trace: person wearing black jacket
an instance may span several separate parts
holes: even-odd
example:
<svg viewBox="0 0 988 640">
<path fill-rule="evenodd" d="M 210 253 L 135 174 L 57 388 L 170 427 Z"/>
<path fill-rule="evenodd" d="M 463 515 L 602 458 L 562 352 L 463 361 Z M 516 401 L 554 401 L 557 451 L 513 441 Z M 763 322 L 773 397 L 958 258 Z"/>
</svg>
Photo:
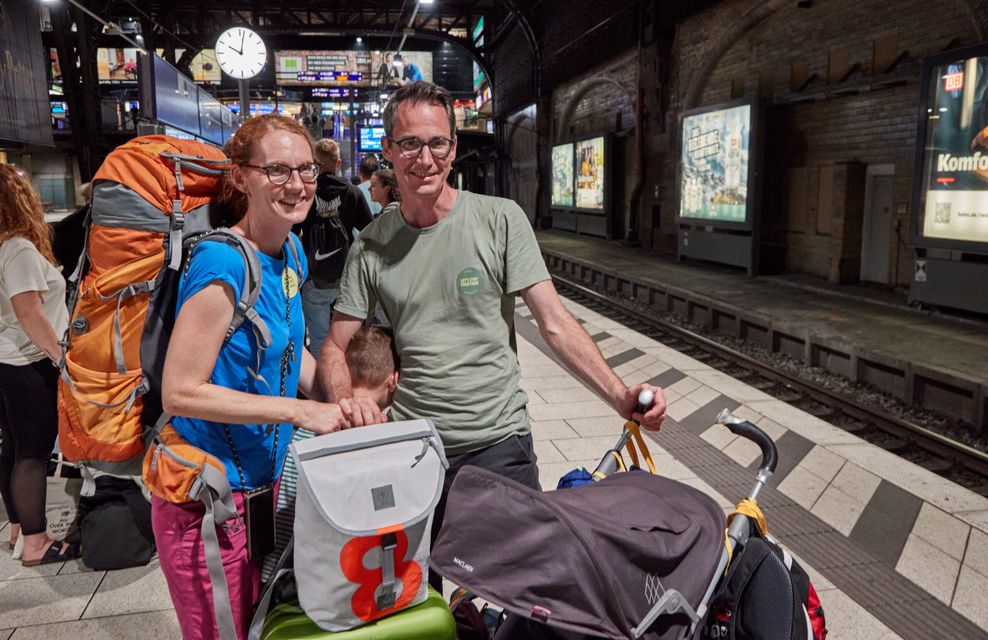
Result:
<svg viewBox="0 0 988 640">
<path fill-rule="evenodd" d="M 374 219 L 360 190 L 347 179 L 334 175 L 341 165 L 339 146 L 334 140 L 322 139 L 314 144 L 314 158 L 323 168 L 317 180 L 316 196 L 305 221 L 295 231 L 300 235 L 309 264 L 309 276 L 302 288 L 302 305 L 309 337 L 309 351 L 317 357 L 322 344 L 328 334 L 332 309 L 339 294 L 339 283 L 348 251 L 357 231 L 361 230 Z"/>
</svg>

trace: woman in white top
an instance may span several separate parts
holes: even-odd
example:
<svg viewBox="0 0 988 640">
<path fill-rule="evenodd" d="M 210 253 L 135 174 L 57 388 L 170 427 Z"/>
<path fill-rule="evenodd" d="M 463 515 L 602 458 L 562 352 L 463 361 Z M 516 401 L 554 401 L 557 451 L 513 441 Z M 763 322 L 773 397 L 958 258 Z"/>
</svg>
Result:
<svg viewBox="0 0 988 640">
<path fill-rule="evenodd" d="M 57 433 L 57 366 L 63 356 L 58 341 L 69 323 L 65 302 L 65 283 L 54 263 L 49 228 L 45 222 L 39 197 L 28 179 L 13 166 L 0 164 L 0 427 L 3 437 L 0 447 L 0 491 L 10 524 L 10 548 L 19 536 L 23 537 L 22 565 L 29 566 L 64 561 L 78 556 L 78 550 L 48 537 L 45 518 L 46 471 Z"/>
</svg>

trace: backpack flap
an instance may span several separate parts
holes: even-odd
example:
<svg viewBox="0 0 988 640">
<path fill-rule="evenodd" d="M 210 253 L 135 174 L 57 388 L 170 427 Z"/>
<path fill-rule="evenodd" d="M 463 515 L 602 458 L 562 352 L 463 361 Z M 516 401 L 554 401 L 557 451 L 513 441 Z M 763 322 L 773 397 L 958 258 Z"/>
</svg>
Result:
<svg viewBox="0 0 988 640">
<path fill-rule="evenodd" d="M 378 425 L 338 432 L 294 443 L 290 448 L 298 469 L 299 481 L 294 530 L 296 577 L 302 609 L 322 628 L 331 631 L 342 631 L 364 624 L 424 601 L 427 595 L 426 565 L 432 513 L 440 498 L 447 464 L 435 427 L 427 419 Z"/>
</svg>

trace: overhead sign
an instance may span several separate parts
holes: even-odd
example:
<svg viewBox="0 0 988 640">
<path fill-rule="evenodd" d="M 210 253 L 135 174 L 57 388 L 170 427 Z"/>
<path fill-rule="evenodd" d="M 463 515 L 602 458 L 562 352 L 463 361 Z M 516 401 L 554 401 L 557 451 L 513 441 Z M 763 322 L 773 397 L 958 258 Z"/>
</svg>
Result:
<svg viewBox="0 0 988 640">
<path fill-rule="evenodd" d="M 406 51 L 400 53 L 362 50 L 353 51 L 280 50 L 275 52 L 276 81 L 281 86 L 351 85 L 364 86 L 396 86 L 416 80 L 432 81 L 433 61 L 432 52 Z"/>
</svg>

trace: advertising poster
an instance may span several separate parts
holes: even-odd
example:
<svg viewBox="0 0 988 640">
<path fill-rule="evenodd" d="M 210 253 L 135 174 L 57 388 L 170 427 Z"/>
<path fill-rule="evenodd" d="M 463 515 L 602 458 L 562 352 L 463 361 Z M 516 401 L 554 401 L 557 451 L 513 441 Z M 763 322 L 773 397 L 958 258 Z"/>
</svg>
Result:
<svg viewBox="0 0 988 640">
<path fill-rule="evenodd" d="M 137 82 L 137 58 L 138 50 L 134 48 L 102 48 L 97 49 L 97 66 L 99 82 Z"/>
<path fill-rule="evenodd" d="M 988 74 L 988 57 L 971 57 L 934 66 L 928 80 L 928 101 L 925 110 L 926 141 L 923 154 L 923 172 L 920 213 L 921 217 L 920 233 L 928 238 L 974 242 L 988 242 Z"/>
<path fill-rule="evenodd" d="M 574 206 L 574 189 L 573 160 L 574 146 L 571 142 L 567 144 L 559 145 L 552 147 L 552 187 L 551 202 L 552 206 L 569 207 Z"/>
<path fill-rule="evenodd" d="M 751 121 L 751 108 L 749 104 L 685 116 L 683 120 L 682 168 L 680 187 L 680 217 L 714 221 L 740 223 L 746 222 L 749 191 L 749 172 Z"/>
<path fill-rule="evenodd" d="M 576 143 L 576 207 L 590 209 L 604 209 L 605 181 L 605 140 L 603 136 Z"/>
<path fill-rule="evenodd" d="M 366 86 L 388 86 L 395 87 L 417 80 L 431 81 L 433 72 L 432 52 L 405 51 L 400 53 L 384 51 L 298 51 L 282 50 L 275 52 L 276 81 L 282 86 L 319 86 L 331 84 Z"/>
</svg>

